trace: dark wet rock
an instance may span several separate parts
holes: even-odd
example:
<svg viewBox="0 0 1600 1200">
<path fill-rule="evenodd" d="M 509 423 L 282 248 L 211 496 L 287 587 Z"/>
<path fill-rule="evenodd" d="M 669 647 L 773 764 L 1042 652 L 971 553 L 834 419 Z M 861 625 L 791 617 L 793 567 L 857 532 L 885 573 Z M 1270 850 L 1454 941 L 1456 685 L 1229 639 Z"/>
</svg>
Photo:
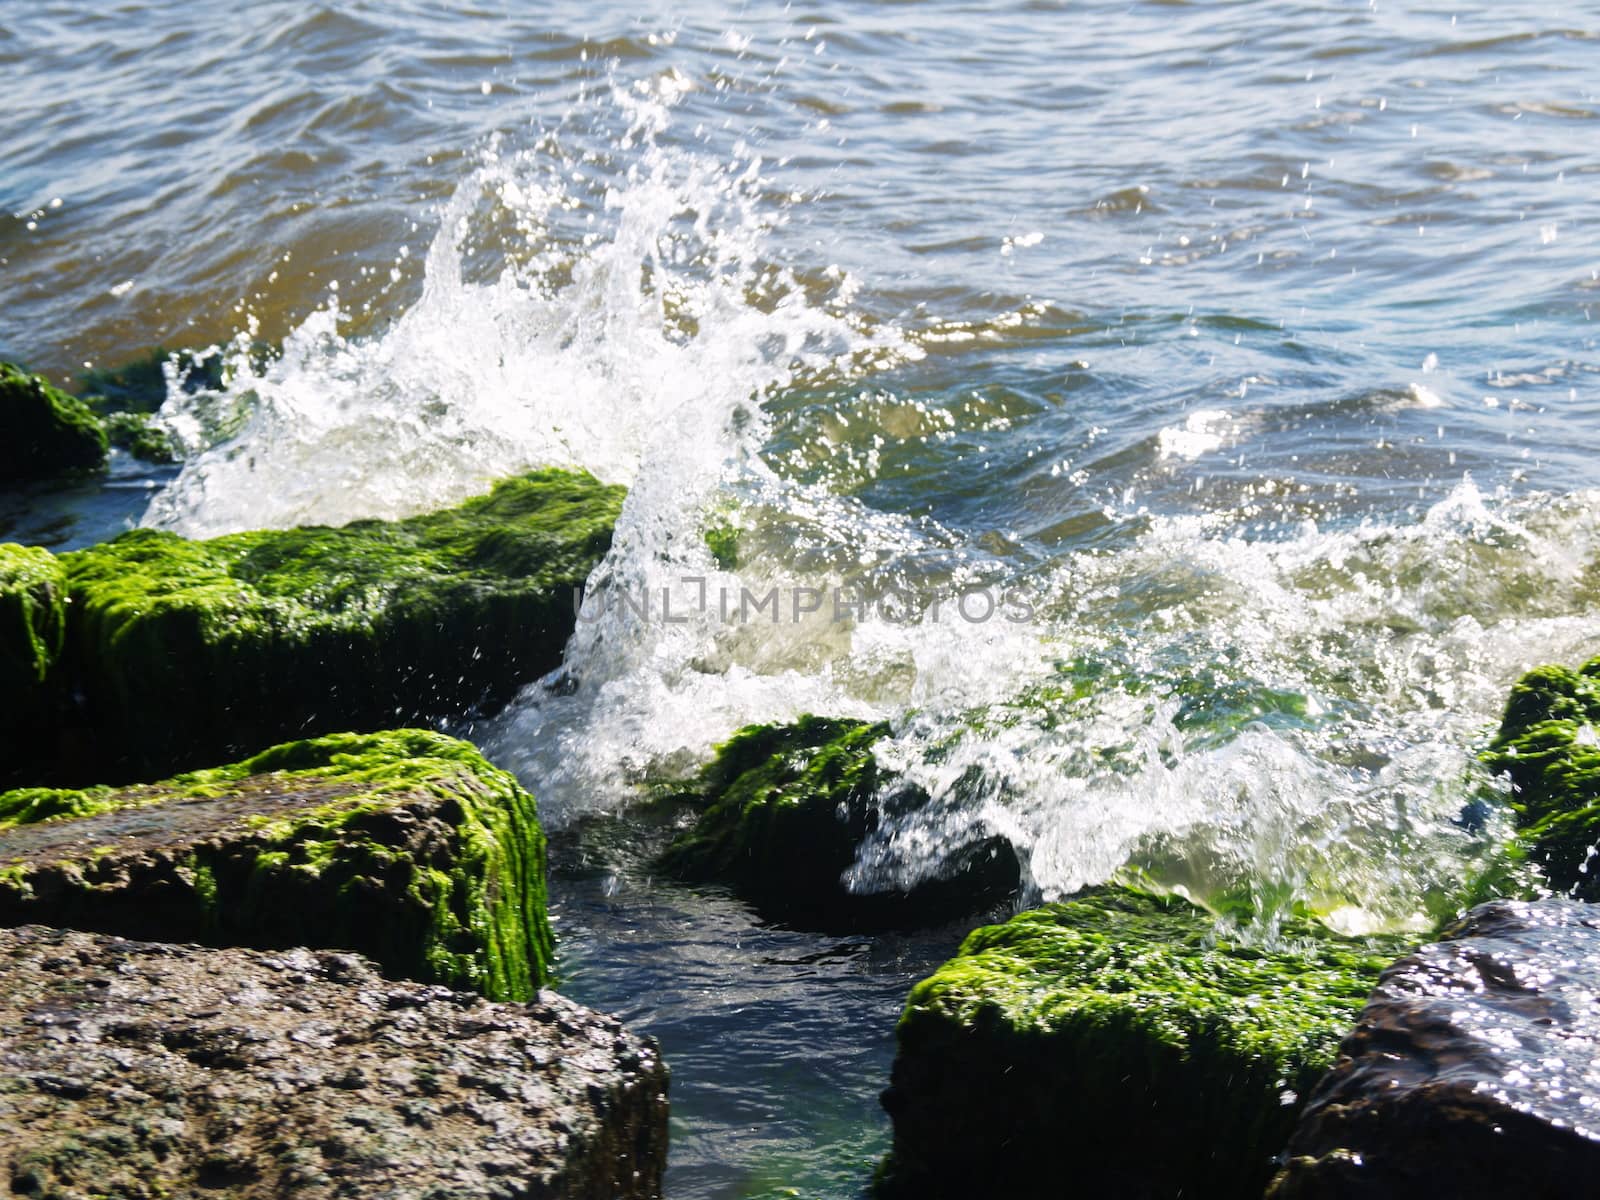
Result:
<svg viewBox="0 0 1600 1200">
<path fill-rule="evenodd" d="M 1551 889 L 1590 902 L 1600 898 L 1600 731 L 1600 658 L 1575 671 L 1559 666 L 1546 666 L 1529 673 L 1513 687 L 1501 728 L 1484 757 L 1493 769 L 1508 774 L 1515 788 L 1511 803 L 1519 833 L 1510 855 L 1533 863 Z"/>
<path fill-rule="evenodd" d="M 300 949 L 268 952 L 132 942 L 108 936 L 27 927 L 0 935 L 0 1176 L 14 1197 L 145 1200 L 212 1195 L 251 1200 L 542 1198 L 628 1200 L 659 1196 L 667 1136 L 667 1076 L 656 1046 L 606 1017 L 545 991 L 528 1005 L 494 1003 L 443 987 L 386 981 L 358 956 Z"/>
<path fill-rule="evenodd" d="M 92 733 L 76 755 L 40 745 L 35 760 L 0 762 L 0 782 L 82 783 L 98 778 L 145 778 L 245 755 L 291 737 L 427 723 L 508 700 L 518 687 L 557 666 L 575 622 L 573 594 L 607 550 L 624 493 L 585 474 L 547 469 L 509 480 L 455 508 L 398 521 L 242 533 L 196 542 L 159 530 L 136 529 L 103 544 L 60 556 L 70 599 L 64 660 L 71 691 L 82 697 L 75 727 Z"/>
<path fill-rule="evenodd" d="M 0 362 L 0 489 L 29 481 L 96 470 L 105 465 L 108 449 L 107 436 L 98 418 L 80 401 L 10 363 Z"/>
<path fill-rule="evenodd" d="M 1260 1194 L 1304 1098 L 1327 1067 L 1383 967 L 1398 950 L 1393 939 L 1346 939 L 1305 920 L 1288 920 L 1271 947 L 1245 943 L 1220 930 L 1209 914 L 1181 899 L 1108 885 L 971 933 L 956 956 L 912 990 L 897 1029 L 898 1050 L 884 1104 L 894 1121 L 893 1151 L 879 1179 L 885 1197 L 1090 1196 L 1235 1199 Z"/>
<path fill-rule="evenodd" d="M 1385 971 L 1333 1068 L 1313 1094 L 1289 1146 L 1287 1165 L 1268 1193 L 1272 1200 L 1412 1200 L 1416 1198 L 1553 1200 L 1593 1195 L 1600 1191 L 1600 912 L 1586 904 L 1551 900 L 1539 902 L 1499 901 L 1475 907 L 1437 943 L 1423 947 Z"/>
<path fill-rule="evenodd" d="M 688 788 L 675 796 L 701 810 L 696 822 L 670 845 L 659 861 L 663 869 L 683 879 L 726 884 L 768 919 L 801 928 L 850 931 L 928 925 L 980 912 L 1014 895 L 1021 872 L 1013 851 L 1003 839 L 976 837 L 953 855 L 945 877 L 919 884 L 908 891 L 854 892 L 842 878 L 855 861 L 858 848 L 885 818 L 902 815 L 927 803 L 927 794 L 880 769 L 871 747 L 889 731 L 887 725 L 807 716 L 790 725 L 747 726 L 724 744 Z"/>
<path fill-rule="evenodd" d="M 0 543 L 0 698 L 0 788 L 8 782 L 7 765 L 35 759 L 44 747 L 53 747 L 68 697 L 61 665 L 65 647 L 68 594 L 61 561 L 44 549 Z"/>
<path fill-rule="evenodd" d="M 314 946 L 361 952 L 391 975 L 475 989 L 497 999 L 525 999 L 548 977 L 553 950 L 546 911 L 545 845 L 532 796 L 467 743 L 428 731 L 402 730 L 368 735 L 337 735 L 279 746 L 245 761 L 139 787 L 72 790 L 33 788 L 0 793 L 0 925 L 47 924 L 153 940 L 261 947 Z"/>
</svg>

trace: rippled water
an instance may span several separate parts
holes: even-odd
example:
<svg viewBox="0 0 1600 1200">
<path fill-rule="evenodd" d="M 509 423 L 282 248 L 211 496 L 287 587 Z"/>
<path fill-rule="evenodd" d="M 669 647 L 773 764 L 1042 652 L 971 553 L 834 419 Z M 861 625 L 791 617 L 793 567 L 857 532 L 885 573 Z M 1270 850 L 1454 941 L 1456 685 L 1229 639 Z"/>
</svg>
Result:
<svg viewBox="0 0 1600 1200">
<path fill-rule="evenodd" d="M 1264 923 L 1298 900 L 1353 928 L 1418 927 L 1447 905 L 1493 828 L 1457 821 L 1468 800 L 1496 797 L 1472 759 L 1518 670 L 1595 650 L 1600 375 L 1593 310 L 1600 297 L 1598 11 L 1522 4 L 1453 8 L 1173 3 L 674 6 L 597 15 L 587 7 L 253 4 L 200 20 L 190 5 L 0 5 L 6 169 L 0 176 L 0 352 L 63 379 L 149 348 L 283 342 L 283 356 L 220 393 L 174 394 L 162 416 L 197 452 L 175 480 L 123 464 L 110 487 L 0 506 L 7 536 L 71 545 L 137 519 L 197 532 L 428 509 L 531 463 L 577 464 L 633 487 L 613 555 L 590 582 L 606 613 L 574 638 L 560 694 L 537 687 L 474 737 L 536 788 L 549 821 L 576 838 L 557 882 L 572 990 L 659 1031 L 677 1068 L 673 1196 L 731 1196 L 783 1185 L 840 1195 L 884 1142 L 872 1097 L 885 1078 L 896 1001 L 960 931 L 912 943 L 842 943 L 761 928 L 736 904 L 652 880 L 632 849 L 596 868 L 588 816 L 625 812 L 638 782 L 689 766 L 738 724 L 813 711 L 891 719 L 890 757 L 939 801 L 866 847 L 851 877 L 867 889 L 939 871 L 943 849 L 982 826 L 1019 846 L 1034 896 L 1056 896 L 1127 865 Z M 901 619 L 723 622 L 714 602 L 682 625 L 642 619 L 622 601 L 670 589 L 679 613 L 700 594 L 776 588 L 922 597 Z M 965 620 L 952 598 L 978 586 L 1027 596 L 1028 619 Z M 703 531 L 737 529 L 737 566 L 712 560 Z"/>
</svg>

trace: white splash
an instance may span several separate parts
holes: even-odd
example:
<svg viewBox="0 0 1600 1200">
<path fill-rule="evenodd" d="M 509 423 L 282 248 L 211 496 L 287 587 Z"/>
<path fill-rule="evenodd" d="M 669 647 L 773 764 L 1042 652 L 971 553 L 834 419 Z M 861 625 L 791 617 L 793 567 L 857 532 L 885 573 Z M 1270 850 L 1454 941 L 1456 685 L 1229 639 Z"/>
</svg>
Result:
<svg viewBox="0 0 1600 1200">
<path fill-rule="evenodd" d="M 1424 927 L 1431 898 L 1450 893 L 1487 839 L 1460 816 L 1474 794 L 1490 786 L 1472 756 L 1498 720 L 1511 681 L 1537 662 L 1581 660 L 1600 642 L 1600 622 L 1585 583 L 1586 565 L 1600 548 L 1600 494 L 1491 503 L 1466 482 L 1412 526 L 1371 523 L 1335 532 L 1309 524 L 1287 541 L 1252 541 L 1217 528 L 1213 518 L 1158 519 L 1131 545 L 1115 552 L 1072 556 L 1056 568 L 1036 667 L 1002 664 L 1023 682 L 1004 700 L 984 706 L 926 704 L 902 721 L 882 756 L 936 797 L 929 810 L 890 823 L 863 849 L 851 881 L 867 891 L 939 875 L 951 853 L 978 837 L 999 832 L 1022 851 L 1036 895 L 1056 898 L 1130 868 L 1205 901 L 1254 904 L 1264 916 L 1290 898 L 1318 906 L 1350 929 Z M 918 692 L 939 693 L 931 678 Z"/>
<path fill-rule="evenodd" d="M 286 340 L 283 356 L 258 376 L 243 364 L 226 397 L 173 394 L 164 414 L 169 423 L 192 430 L 220 404 L 246 414 L 238 433 L 194 458 L 151 505 L 144 522 L 201 537 L 241 529 L 411 514 L 453 503 L 518 470 L 551 465 L 585 468 L 607 481 L 644 484 L 642 502 L 680 507 L 694 499 L 667 495 L 675 485 L 702 492 L 762 440 L 760 397 L 795 377 L 896 347 L 893 330 L 870 336 L 838 305 L 810 301 L 790 273 L 767 258 L 768 234 L 785 214 L 763 203 L 760 157 L 721 161 L 657 145 L 687 84 L 671 71 L 591 101 L 614 126 L 614 162 L 566 151 L 553 134 L 517 154 L 491 145 L 445 207 L 427 256 L 423 295 L 382 337 L 346 340 L 336 303 L 316 313 Z M 481 280 L 480 258 L 499 264 Z"/>
<path fill-rule="evenodd" d="M 1183 425 L 1165 428 L 1158 433 L 1158 450 L 1161 458 L 1178 458 L 1192 460 L 1221 447 L 1231 420 L 1230 414 L 1223 410 L 1199 410 L 1188 415 Z"/>
<path fill-rule="evenodd" d="M 1416 407 L 1426 409 L 1434 409 L 1444 407 L 1446 403 L 1437 392 L 1430 388 L 1413 381 L 1407 388 L 1407 394 Z"/>
</svg>

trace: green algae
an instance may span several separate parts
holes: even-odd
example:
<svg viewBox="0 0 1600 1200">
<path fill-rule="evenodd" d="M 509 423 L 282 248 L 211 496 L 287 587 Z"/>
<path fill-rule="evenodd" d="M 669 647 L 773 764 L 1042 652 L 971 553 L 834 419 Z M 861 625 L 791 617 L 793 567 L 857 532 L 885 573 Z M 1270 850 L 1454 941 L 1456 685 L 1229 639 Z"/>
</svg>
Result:
<svg viewBox="0 0 1600 1200">
<path fill-rule="evenodd" d="M 1328 1061 L 1330 1027 L 1341 1033 L 1346 1018 L 1366 1001 L 1372 972 L 1388 961 L 1388 955 L 1374 959 L 1363 943 L 1328 933 L 1293 918 L 1281 932 L 1291 947 L 1302 941 L 1317 947 L 1309 956 L 1295 949 L 1266 949 L 1228 940 L 1207 913 L 1180 897 L 1109 887 L 1017 915 L 1005 924 L 983 927 L 969 935 L 952 961 L 912 991 L 906 1018 L 923 1009 L 968 1025 L 989 1011 L 1012 1029 L 1058 1031 L 1077 1024 L 1112 1025 L 1124 1021 L 1131 999 L 1137 1003 L 1139 1023 L 1157 1043 L 1183 1052 L 1201 1052 L 1197 1029 L 1231 1054 L 1251 1059 Z M 1294 995 L 1296 1001 L 1263 1011 L 1261 1000 Z"/>
<path fill-rule="evenodd" d="M 49 681 L 61 656 L 65 639 L 67 592 L 64 573 L 58 560 L 45 549 L 0 543 L 0 691 L 10 698 L 27 699 Z"/>
<path fill-rule="evenodd" d="M 129 788 L 25 789 L 0 794 L 0 860 L 6 857 L 6 830 L 211 799 L 239 810 L 222 836 L 203 838 L 164 869 L 142 867 L 119 889 L 110 889 L 98 866 L 117 850 L 86 851 L 69 863 L 0 870 L 0 912 L 9 924 L 35 921 L 148 938 L 263 947 L 313 945 L 367 953 L 390 974 L 474 989 L 496 999 L 527 999 L 550 976 L 553 944 L 546 911 L 545 844 L 533 798 L 508 774 L 490 765 L 469 743 L 419 729 L 366 734 L 340 734 L 277 746 L 237 763 L 183 774 L 162 783 Z M 308 804 L 251 816 L 252 806 L 285 795 L 305 795 Z M 47 872 L 50 887 L 33 887 Z"/>
<path fill-rule="evenodd" d="M 507 699 L 517 687 L 555 667 L 575 621 L 572 595 L 607 548 L 624 493 L 584 474 L 547 470 L 500 482 L 491 492 L 454 508 L 404 520 L 244 533 L 198 542 L 156 530 L 133 530 L 112 541 L 60 557 L 73 603 L 68 640 L 73 676 L 87 703 L 87 719 L 118 772 L 145 775 L 245 753 L 292 736 L 342 729 L 365 730 L 420 723 Z"/>
<path fill-rule="evenodd" d="M 996 838 L 978 841 L 958 855 L 953 877 L 920 885 L 909 892 L 851 893 L 840 878 L 856 859 L 857 849 L 886 816 L 899 815 L 929 802 L 926 793 L 882 771 L 871 748 L 890 731 L 886 724 L 806 716 L 791 724 L 746 726 L 723 744 L 693 782 L 675 797 L 702 809 L 694 825 L 674 840 L 658 861 L 663 870 L 683 879 L 726 884 L 767 918 L 804 928 L 851 929 L 929 924 L 984 908 L 1010 895 L 1018 884 L 1015 858 Z"/>
<path fill-rule="evenodd" d="M 80 401 L 10 363 L 0 362 L 0 417 L 6 432 L 0 439 L 0 487 L 57 476 L 97 470 L 105 464 L 108 451 L 107 436 L 98 418 Z"/>
<path fill-rule="evenodd" d="M 82 789 L 65 789 L 37 787 L 13 789 L 0 794 L 0 832 L 13 827 L 61 819 L 71 819 L 90 816 L 109 810 L 108 797 L 115 795 L 114 789 L 104 786 Z"/>
<path fill-rule="evenodd" d="M 841 804 L 855 811 L 876 792 L 879 776 L 871 746 L 889 731 L 887 725 L 807 716 L 788 726 L 756 725 L 743 728 L 722 745 L 684 796 L 702 800 L 708 805 L 693 829 L 675 841 L 663 861 L 685 874 L 718 879 L 748 872 L 753 881 L 766 873 L 759 859 L 771 841 L 793 831 L 784 826 Z M 865 830 L 852 830 L 848 822 L 821 823 L 806 840 L 821 843 L 831 859 L 853 853 L 856 837 Z"/>
<path fill-rule="evenodd" d="M 148 415 L 140 412 L 117 412 L 106 417 L 104 424 L 111 445 L 126 451 L 133 457 L 149 463 L 164 465 L 176 463 L 181 457 L 180 450 L 172 435 L 154 423 Z"/>
<path fill-rule="evenodd" d="M 1584 901 L 1600 900 L 1600 873 L 1592 864 L 1600 850 L 1600 660 L 1595 658 L 1576 671 L 1560 666 L 1544 666 L 1527 673 L 1512 689 L 1500 730 L 1482 757 L 1490 768 L 1508 775 L 1515 789 L 1509 802 L 1519 831 L 1511 857 L 1524 858 L 1538 869 L 1549 887 Z"/>
<path fill-rule="evenodd" d="M 856 846 L 868 831 L 870 808 L 880 779 L 870 746 L 887 732 L 887 726 L 806 716 L 790 726 L 746 726 L 725 743 L 680 798 L 705 806 L 697 822 L 670 845 L 659 861 L 664 870 L 683 879 L 724 883 L 769 914 L 802 920 L 837 903 L 839 874 L 853 861 Z"/>
<path fill-rule="evenodd" d="M 150 414 L 161 408 L 168 395 L 166 369 L 171 363 L 179 389 L 191 393 L 206 390 L 217 391 L 227 387 L 235 377 L 234 364 L 220 348 L 197 352 L 186 350 L 175 353 L 158 347 L 114 368 L 96 368 L 85 372 L 78 379 L 77 392 L 87 405 L 102 416 L 118 412 Z M 256 342 L 249 347 L 248 356 L 251 367 L 259 373 L 277 354 L 276 349 L 264 343 Z"/>
<path fill-rule="evenodd" d="M 1225 1196 L 1258 1195 L 1294 1125 L 1301 1101 L 1332 1060 L 1383 968 L 1405 947 L 1394 938 L 1349 939 L 1291 917 L 1270 946 L 1241 941 L 1219 928 L 1208 914 L 1180 898 L 1109 885 L 972 932 L 955 957 L 912 990 L 900 1022 L 893 1086 L 884 1098 L 895 1122 L 895 1149 L 879 1183 L 884 1195 L 1033 1194 L 1059 1190 L 1062 1170 L 1072 1171 L 1074 1188 L 1098 1194 Z"/>
<path fill-rule="evenodd" d="M 724 571 L 732 571 L 737 568 L 739 561 L 740 530 L 728 523 L 720 522 L 706 529 L 703 534 L 703 540 L 717 567 Z"/>
<path fill-rule="evenodd" d="M 64 684 L 60 667 L 65 647 L 68 595 L 61 563 L 46 550 L 0 543 L 0 695 L 4 695 L 4 719 L 0 721 L 0 786 L 11 780 L 16 767 L 52 739 L 54 721 L 64 701 Z"/>
</svg>

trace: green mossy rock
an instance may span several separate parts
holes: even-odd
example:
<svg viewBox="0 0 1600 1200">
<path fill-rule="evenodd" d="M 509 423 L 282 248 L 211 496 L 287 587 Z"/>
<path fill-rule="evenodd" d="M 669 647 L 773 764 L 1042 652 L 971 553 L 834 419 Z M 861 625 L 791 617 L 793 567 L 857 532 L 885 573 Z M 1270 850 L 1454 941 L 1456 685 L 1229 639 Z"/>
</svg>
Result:
<svg viewBox="0 0 1600 1200">
<path fill-rule="evenodd" d="M 111 445 L 145 462 L 165 466 L 182 460 L 185 449 L 181 442 L 151 419 L 168 398 L 167 367 L 170 362 L 176 386 L 184 393 L 221 392 L 234 381 L 238 356 L 216 348 L 198 352 L 185 350 L 175 354 L 159 347 L 118 367 L 90 370 L 78 378 L 78 394 L 83 403 L 102 420 Z M 206 412 L 202 420 L 209 443 L 223 441 L 238 431 L 249 403 L 240 398 Z M 259 373 L 278 353 L 278 349 L 259 342 L 248 348 L 250 367 Z"/>
<path fill-rule="evenodd" d="M 5 719 L 0 720 L 0 764 L 33 755 L 43 739 L 48 739 L 63 702 L 62 673 L 58 670 L 64 649 L 67 614 L 67 591 L 62 563 L 45 549 L 0 543 L 0 692 L 5 698 Z"/>
<path fill-rule="evenodd" d="M 87 404 L 103 415 L 115 412 L 154 414 L 164 403 L 167 396 L 165 365 L 174 356 L 163 348 L 156 348 L 115 368 L 100 368 L 89 370 L 79 377 L 77 391 Z M 194 390 L 203 387 L 219 388 L 224 385 L 222 355 L 214 354 L 197 359 L 186 351 L 175 365 L 185 381 L 194 380 Z"/>
<path fill-rule="evenodd" d="M 301 946 L 346 950 L 368 955 L 391 975 L 479 991 L 494 999 L 528 999 L 549 975 L 553 946 L 546 913 L 545 846 L 533 799 L 510 775 L 491 766 L 470 744 L 428 731 L 402 730 L 365 735 L 343 734 L 278 746 L 243 761 L 144 786 L 77 790 L 23 789 L 0 794 L 0 925 L 43 924 L 148 940 L 266 948 Z"/>
<path fill-rule="evenodd" d="M 1109 885 L 972 932 L 953 959 L 913 989 L 897 1029 L 898 1053 L 884 1103 L 894 1121 L 894 1151 L 879 1179 L 883 1196 L 1086 1196 L 1236 1198 L 1261 1194 L 1311 1087 L 1330 1063 L 1381 972 L 1403 947 L 1394 939 L 1346 939 L 1308 922 L 1288 922 L 1281 950 L 1241 944 L 1220 932 L 1209 914 L 1181 899 Z"/>
<path fill-rule="evenodd" d="M 186 392 L 223 390 L 233 379 L 233 369 L 228 357 L 219 349 L 197 352 L 186 350 L 174 354 L 159 346 L 117 367 L 92 369 L 79 377 L 77 393 L 91 409 L 103 416 L 118 412 L 150 414 L 160 409 L 167 399 L 166 364 L 172 361 L 179 386 Z M 249 357 L 253 369 L 260 371 L 278 354 L 277 348 L 258 342 L 250 346 Z"/>
<path fill-rule="evenodd" d="M 46 549 L 0 543 L 0 692 L 15 698 L 31 698 L 51 680 L 64 648 L 67 596 L 65 577 L 61 562 Z"/>
<path fill-rule="evenodd" d="M 149 415 L 137 412 L 116 412 L 106 418 L 105 426 L 111 446 L 127 451 L 133 457 L 149 463 L 164 465 L 176 463 L 180 460 L 179 448 L 171 435 L 153 423 Z"/>
<path fill-rule="evenodd" d="M 607 550 L 624 492 L 585 475 L 548 469 L 510 480 L 459 507 L 405 520 L 244 533 L 196 542 L 163 531 L 137 530 L 61 558 L 71 599 L 66 655 L 75 687 L 85 698 L 84 722 L 99 742 L 98 778 L 144 778 L 250 753 L 284 739 L 339 730 L 365 731 L 454 717 L 476 706 L 503 703 L 521 685 L 556 667 L 575 622 L 573 593 Z M 52 776 L 56 781 L 83 782 L 84 768 L 74 777 Z"/>
<path fill-rule="evenodd" d="M 0 488 L 61 475 L 97 470 L 104 466 L 108 452 L 107 436 L 98 418 L 81 402 L 10 363 L 0 362 L 0 450 Z"/>
<path fill-rule="evenodd" d="M 852 930 L 927 925 L 978 912 L 1015 894 L 1020 872 L 1014 854 L 1000 838 L 980 839 L 958 853 L 952 877 L 919 885 L 909 892 L 851 893 L 840 878 L 855 861 L 857 849 L 885 817 L 902 814 L 927 802 L 927 795 L 880 770 L 871 747 L 889 731 L 887 725 L 807 716 L 790 725 L 747 726 L 724 744 L 688 788 L 676 797 L 703 809 L 696 823 L 670 845 L 660 859 L 661 868 L 682 879 L 726 884 L 767 919 L 809 929 Z"/>
<path fill-rule="evenodd" d="M 1559 666 L 1545 666 L 1528 673 L 1513 688 L 1500 731 L 1483 757 L 1490 768 L 1507 773 L 1515 787 L 1511 805 L 1519 831 L 1517 852 L 1540 869 L 1550 888 L 1584 901 L 1600 900 L 1600 783 L 1600 658 L 1575 671 Z"/>
</svg>

